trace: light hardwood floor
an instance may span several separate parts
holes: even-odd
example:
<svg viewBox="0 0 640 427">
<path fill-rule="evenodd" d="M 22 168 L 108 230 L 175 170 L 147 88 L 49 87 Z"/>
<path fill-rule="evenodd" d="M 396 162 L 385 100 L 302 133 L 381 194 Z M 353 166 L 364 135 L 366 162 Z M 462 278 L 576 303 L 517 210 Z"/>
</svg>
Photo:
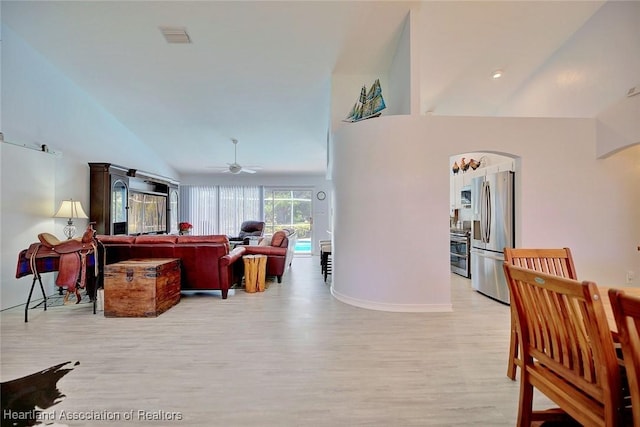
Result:
<svg viewBox="0 0 640 427">
<path fill-rule="evenodd" d="M 1 312 L 1 381 L 12 379 L 67 361 L 80 361 L 80 365 L 59 381 L 59 390 L 68 397 L 50 410 L 120 416 L 134 410 L 132 421 L 58 421 L 62 424 L 95 426 L 134 425 L 193 426 L 515 426 L 519 385 L 505 377 L 509 338 L 509 308 L 472 291 L 470 281 L 452 274 L 453 313 L 393 313 L 358 309 L 335 300 L 321 277 L 318 257 L 297 257 L 280 284 L 270 280 L 266 293 L 248 294 L 241 290 L 232 291 L 226 301 L 218 295 L 184 295 L 179 304 L 157 318 L 106 318 L 100 313 L 92 315 L 90 304 L 31 310 L 29 323 L 24 324 L 22 307 Z M 138 410 L 181 414 L 181 421 L 150 421 L 138 418 Z"/>
</svg>

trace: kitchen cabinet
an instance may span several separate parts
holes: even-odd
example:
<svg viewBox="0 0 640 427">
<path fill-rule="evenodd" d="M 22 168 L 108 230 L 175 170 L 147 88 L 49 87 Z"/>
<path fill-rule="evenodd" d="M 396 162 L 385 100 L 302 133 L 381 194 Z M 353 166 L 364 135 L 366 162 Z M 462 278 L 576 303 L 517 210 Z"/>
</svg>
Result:
<svg viewBox="0 0 640 427">
<path fill-rule="evenodd" d="M 515 160 L 511 159 L 510 160 L 479 168 L 475 170 L 470 169 L 466 172 L 460 172 L 455 175 L 451 175 L 450 182 L 450 207 L 451 215 L 453 216 L 455 210 L 470 207 L 462 205 L 461 200 L 461 190 L 466 187 L 471 187 L 473 179 L 491 174 L 506 171 L 515 171 Z"/>
<path fill-rule="evenodd" d="M 452 175 L 450 181 L 450 200 L 451 210 L 457 209 L 461 209 L 460 202 L 460 190 L 463 186 L 463 177 L 460 173 L 456 175 Z"/>
<path fill-rule="evenodd" d="M 464 208 L 469 206 L 461 204 L 461 191 L 466 187 L 470 187 L 471 183 L 471 179 L 466 176 L 466 174 L 459 173 L 459 174 L 451 176 L 450 183 L 450 199 L 451 211 Z"/>
<path fill-rule="evenodd" d="M 451 176 L 450 179 L 450 216 L 453 216 L 455 207 L 455 202 L 454 183 L 454 176 Z"/>
<path fill-rule="evenodd" d="M 464 187 L 468 187 L 471 186 L 473 178 L 482 174 L 481 170 L 471 171 L 471 170 L 461 175 L 462 181 L 461 186 L 460 188 Z"/>
<path fill-rule="evenodd" d="M 514 171 L 515 173 L 515 160 L 512 160 L 498 164 L 498 170 L 499 172 L 508 171 Z"/>
</svg>

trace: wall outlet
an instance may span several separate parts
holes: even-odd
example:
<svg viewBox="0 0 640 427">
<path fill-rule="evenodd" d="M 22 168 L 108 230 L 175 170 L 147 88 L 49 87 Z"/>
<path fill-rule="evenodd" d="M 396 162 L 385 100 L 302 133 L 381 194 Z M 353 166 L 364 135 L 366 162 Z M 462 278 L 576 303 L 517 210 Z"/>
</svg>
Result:
<svg viewBox="0 0 640 427">
<path fill-rule="evenodd" d="M 633 271 L 628 271 L 626 277 L 626 282 L 628 283 L 632 283 L 634 280 L 635 276 L 635 272 Z"/>
</svg>

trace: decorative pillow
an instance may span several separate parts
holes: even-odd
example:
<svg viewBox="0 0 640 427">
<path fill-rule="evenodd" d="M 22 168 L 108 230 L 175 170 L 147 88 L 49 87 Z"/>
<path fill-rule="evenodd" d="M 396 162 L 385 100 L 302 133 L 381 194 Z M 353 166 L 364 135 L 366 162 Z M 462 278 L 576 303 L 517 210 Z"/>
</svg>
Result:
<svg viewBox="0 0 640 427">
<path fill-rule="evenodd" d="M 261 237 L 259 244 L 259 246 L 271 246 L 272 244 L 272 236 L 266 236 L 262 238 Z"/>
<path fill-rule="evenodd" d="M 280 230 L 276 232 L 272 235 L 271 242 L 271 246 L 277 247 L 281 247 L 283 243 L 287 236 L 285 231 Z"/>
</svg>

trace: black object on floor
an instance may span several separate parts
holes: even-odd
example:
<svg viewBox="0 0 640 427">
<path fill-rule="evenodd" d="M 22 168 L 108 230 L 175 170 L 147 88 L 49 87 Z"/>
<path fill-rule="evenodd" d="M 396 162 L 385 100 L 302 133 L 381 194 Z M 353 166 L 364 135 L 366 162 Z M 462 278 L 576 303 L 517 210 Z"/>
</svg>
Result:
<svg viewBox="0 0 640 427">
<path fill-rule="evenodd" d="M 59 403 L 65 396 L 57 387 L 57 381 L 75 368 L 80 362 L 72 362 L 68 361 L 51 367 L 39 372 L 17 379 L 0 383 L 0 387 L 2 419 L 1 426 L 27 427 L 40 424 L 40 409 L 46 409 Z M 73 363 L 73 367 L 64 367 Z"/>
</svg>

